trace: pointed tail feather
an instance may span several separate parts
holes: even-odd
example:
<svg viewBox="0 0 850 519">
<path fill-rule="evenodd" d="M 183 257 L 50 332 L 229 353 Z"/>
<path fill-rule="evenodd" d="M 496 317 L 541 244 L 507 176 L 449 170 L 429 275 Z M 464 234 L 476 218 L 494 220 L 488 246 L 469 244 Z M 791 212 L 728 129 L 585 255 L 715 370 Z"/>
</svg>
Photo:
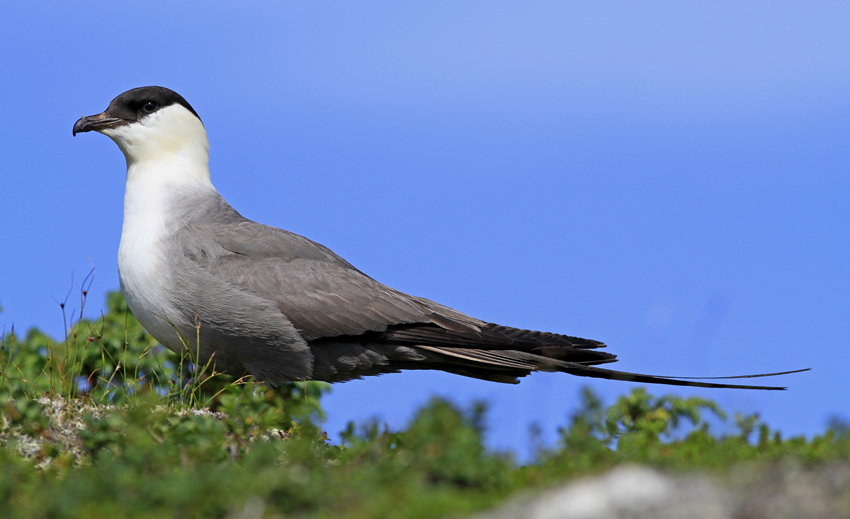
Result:
<svg viewBox="0 0 850 519">
<path fill-rule="evenodd" d="M 579 376 L 643 383 L 696 387 L 771 390 L 785 390 L 785 387 L 727 384 L 694 381 L 702 379 L 751 378 L 797 373 L 808 369 L 774 373 L 726 377 L 675 377 L 651 375 L 618 371 L 534 354 L 529 352 L 506 350 L 488 350 L 465 348 L 453 348 L 417 345 L 416 348 L 442 354 L 443 358 L 452 362 L 466 365 L 478 370 L 511 371 L 513 376 L 525 376 L 517 371 L 527 374 L 534 371 L 559 371 Z"/>
<path fill-rule="evenodd" d="M 623 381 L 694 387 L 740 389 L 771 390 L 787 390 L 785 387 L 726 384 L 703 382 L 697 382 L 692 379 L 686 380 L 680 380 L 686 377 L 673 378 L 625 372 L 570 363 L 571 365 L 561 367 L 561 371 L 574 375 Z M 775 374 L 765 374 L 761 375 L 732 377 L 715 377 L 719 378 L 746 378 L 764 376 L 771 376 Z M 776 373 L 775 375 L 798 372 L 807 370 L 797 370 L 792 372 Z"/>
<path fill-rule="evenodd" d="M 799 373 L 809 371 L 813 368 L 804 368 L 795 370 L 761 374 L 757 374 L 730 376 L 706 377 L 675 376 L 663 375 L 654 375 L 654 377 L 671 379 L 694 380 L 721 380 L 734 379 L 755 378 L 768 377 Z"/>
</svg>

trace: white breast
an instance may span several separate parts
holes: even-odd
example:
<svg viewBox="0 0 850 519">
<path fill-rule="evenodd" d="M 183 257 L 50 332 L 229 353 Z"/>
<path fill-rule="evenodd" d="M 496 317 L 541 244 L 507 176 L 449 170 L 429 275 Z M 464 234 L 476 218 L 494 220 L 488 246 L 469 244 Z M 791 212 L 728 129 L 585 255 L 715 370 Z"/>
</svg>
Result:
<svg viewBox="0 0 850 519">
<path fill-rule="evenodd" d="M 178 332 L 173 325 L 180 324 L 181 316 L 171 302 L 173 262 L 168 259 L 166 251 L 166 239 L 179 228 L 182 222 L 179 208 L 169 206 L 169 201 L 174 199 L 173 190 L 179 188 L 157 180 L 167 176 L 168 165 L 156 165 L 148 164 L 129 167 L 124 204 L 124 219 L 118 257 L 119 275 L 122 291 L 131 310 L 144 327 L 156 338 L 165 345 L 173 348 L 179 346 Z M 151 165 L 155 170 L 149 171 Z"/>
</svg>

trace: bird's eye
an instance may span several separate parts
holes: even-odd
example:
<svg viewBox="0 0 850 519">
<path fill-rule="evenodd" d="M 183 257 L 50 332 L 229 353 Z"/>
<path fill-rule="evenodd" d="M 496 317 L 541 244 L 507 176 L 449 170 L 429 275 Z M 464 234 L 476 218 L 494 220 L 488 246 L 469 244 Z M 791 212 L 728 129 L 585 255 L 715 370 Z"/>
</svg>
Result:
<svg viewBox="0 0 850 519">
<path fill-rule="evenodd" d="M 151 101 L 146 101 L 143 106 L 143 110 L 148 113 L 152 113 L 153 112 L 157 109 L 157 105 L 155 102 Z"/>
</svg>

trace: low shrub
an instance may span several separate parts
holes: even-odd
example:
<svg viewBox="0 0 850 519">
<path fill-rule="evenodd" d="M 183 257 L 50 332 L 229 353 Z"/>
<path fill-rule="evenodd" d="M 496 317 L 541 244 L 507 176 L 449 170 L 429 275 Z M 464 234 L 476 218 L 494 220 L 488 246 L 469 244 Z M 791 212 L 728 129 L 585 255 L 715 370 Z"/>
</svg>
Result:
<svg viewBox="0 0 850 519">
<path fill-rule="evenodd" d="M 655 397 L 639 386 L 607 408 L 588 388 L 581 393 L 581 406 L 560 431 L 558 445 L 540 450 L 533 462 L 520 467 L 509 454 L 491 452 L 484 444 L 485 405 L 477 404 L 466 410 L 436 398 L 419 410 L 406 430 L 384 431 L 375 423 L 348 427 L 341 445 L 331 445 L 319 427 L 322 415 L 320 397 L 329 387 L 318 383 L 291 383 L 275 389 L 215 373 L 210 366 L 197 366 L 188 352 L 181 357 L 164 350 L 133 318 L 119 292 L 108 295 L 108 311 L 98 319 L 81 319 L 72 326 L 64 342 L 57 342 L 35 329 L 19 339 L 12 332 L 0 340 L 0 518 L 151 517 L 251 517 L 374 518 L 459 516 L 492 506 L 518 491 L 547 487 L 567 478 L 597 473 L 622 463 L 638 463 L 673 471 L 706 471 L 720 475 L 739 463 L 768 464 L 791 458 L 808 465 L 850 459 L 850 433 L 839 423 L 816 438 L 784 438 L 756 416 L 735 416 L 736 435 L 712 434 L 709 418 L 726 419 L 726 413 L 710 400 L 669 396 Z"/>
</svg>

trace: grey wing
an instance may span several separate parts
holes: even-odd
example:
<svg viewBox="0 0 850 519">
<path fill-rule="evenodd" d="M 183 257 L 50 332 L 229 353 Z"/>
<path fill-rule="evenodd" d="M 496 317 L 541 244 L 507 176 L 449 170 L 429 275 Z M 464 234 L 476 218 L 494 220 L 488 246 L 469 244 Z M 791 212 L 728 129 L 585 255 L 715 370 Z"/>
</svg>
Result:
<svg viewBox="0 0 850 519">
<path fill-rule="evenodd" d="M 492 368 L 527 369 L 528 363 L 509 358 L 511 353 L 487 354 L 486 350 L 532 350 L 536 356 L 592 364 L 614 361 L 615 355 L 592 350 L 605 346 L 599 342 L 563 335 L 510 328 L 482 321 L 427 299 L 408 295 L 381 284 L 358 270 L 327 248 L 296 234 L 238 217 L 229 221 L 219 221 L 189 226 L 181 230 L 185 256 L 218 282 L 223 282 L 253 296 L 272 302 L 318 356 L 314 376 L 322 371 L 321 358 L 347 359 L 368 351 L 371 356 L 385 350 L 379 357 L 410 368 L 409 358 L 424 355 L 430 358 L 441 348 L 470 348 L 481 351 L 482 358 L 474 359 L 467 353 L 466 360 Z M 446 355 L 440 355 L 439 367 L 427 361 L 415 364 L 422 369 L 447 369 L 442 361 Z M 353 369 L 352 375 L 365 366 L 359 361 Z M 451 364 L 457 361 L 456 355 L 451 355 Z"/>
<path fill-rule="evenodd" d="M 447 329 L 465 332 L 477 332 L 485 323 L 432 301 L 408 295 L 381 284 L 358 270 L 327 248 L 299 235 L 244 219 L 235 221 L 186 226 L 180 233 L 186 235 L 180 242 L 193 246 L 185 247 L 184 254 L 215 278 L 273 303 L 307 341 L 338 336 L 354 336 L 369 332 L 382 332 L 392 325 L 416 323 L 433 323 Z"/>
</svg>

